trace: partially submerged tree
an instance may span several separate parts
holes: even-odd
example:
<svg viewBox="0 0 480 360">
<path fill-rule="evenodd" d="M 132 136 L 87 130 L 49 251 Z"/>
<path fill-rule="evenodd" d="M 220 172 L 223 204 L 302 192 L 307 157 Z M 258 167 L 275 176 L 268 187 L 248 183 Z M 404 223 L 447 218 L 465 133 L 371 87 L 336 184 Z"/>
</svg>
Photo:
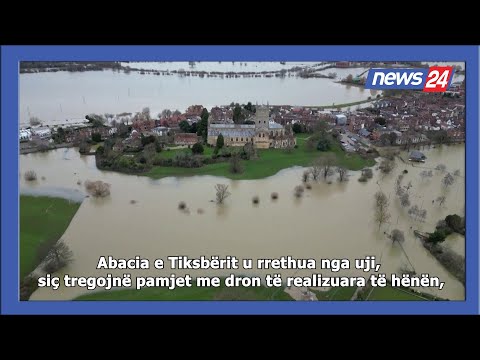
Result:
<svg viewBox="0 0 480 360">
<path fill-rule="evenodd" d="M 383 192 L 379 191 L 377 192 L 376 192 L 374 196 L 375 200 L 375 220 L 379 225 L 379 230 L 383 223 L 386 223 L 391 217 L 391 215 L 388 210 L 389 202 L 389 201 L 387 197 Z"/>
<path fill-rule="evenodd" d="M 73 261 L 73 253 L 63 239 L 60 239 L 50 250 L 48 254 L 45 259 L 44 266 L 44 270 L 48 273 L 52 273 L 57 271 L 64 267 Z"/>
<path fill-rule="evenodd" d="M 228 190 L 228 185 L 222 184 L 217 184 L 216 186 L 215 184 L 216 196 L 216 201 L 218 204 L 222 204 L 227 197 L 231 195 L 231 194 Z"/>
<path fill-rule="evenodd" d="M 395 162 L 392 160 L 387 159 L 383 159 L 379 166 L 379 170 L 380 169 L 382 173 L 387 174 L 391 172 L 395 166 Z"/>
<path fill-rule="evenodd" d="M 178 209 L 181 210 L 185 210 L 187 206 L 185 202 L 184 201 L 180 201 L 178 205 Z"/>
<path fill-rule="evenodd" d="M 405 240 L 404 233 L 398 229 L 393 229 L 391 233 L 391 239 L 393 243 L 403 243 Z"/>
<path fill-rule="evenodd" d="M 414 267 L 407 254 L 403 246 L 405 239 L 404 233 L 398 229 L 393 229 L 389 237 L 392 241 L 392 244 L 398 244 L 402 250 L 414 273 L 416 272 Z"/>
<path fill-rule="evenodd" d="M 439 205 L 439 206 L 443 206 L 446 200 L 446 196 L 442 196 L 444 195 L 437 197 L 437 199 L 436 200 Z"/>
<path fill-rule="evenodd" d="M 447 173 L 442 180 L 442 182 L 443 186 L 447 188 L 447 187 L 451 186 L 455 182 L 455 178 L 449 173 Z"/>
<path fill-rule="evenodd" d="M 368 168 L 365 168 L 361 170 L 361 177 L 357 180 L 361 182 L 365 182 L 369 179 L 373 177 L 373 173 L 372 169 Z"/>
<path fill-rule="evenodd" d="M 345 167 L 341 166 L 339 166 L 338 168 L 337 166 L 336 172 L 338 173 L 339 177 L 340 178 L 338 178 L 340 182 L 346 181 L 348 178 L 348 171 Z"/>
<path fill-rule="evenodd" d="M 110 184 L 107 183 L 102 181 L 92 181 L 89 180 L 85 181 L 85 187 L 88 193 L 94 197 L 105 197 L 109 195 L 110 195 Z"/>
<path fill-rule="evenodd" d="M 27 171 L 26 171 L 24 175 L 24 179 L 27 181 L 33 181 L 37 180 L 37 175 L 35 171 L 31 170 Z"/>
<path fill-rule="evenodd" d="M 426 219 L 427 211 L 426 209 L 420 209 L 417 205 L 413 205 L 408 211 L 408 213 L 414 220 L 419 221 L 423 221 Z"/>
<path fill-rule="evenodd" d="M 409 207 L 411 204 L 409 199 L 409 195 L 408 193 L 404 193 L 404 194 L 400 196 L 400 202 L 403 208 L 404 207 Z"/>
<path fill-rule="evenodd" d="M 437 170 L 441 172 L 445 172 L 446 170 L 446 166 L 443 164 L 438 164 L 435 168 L 435 170 Z"/>
<path fill-rule="evenodd" d="M 316 160 L 315 164 L 314 162 L 314 167 L 318 167 L 321 169 L 321 173 L 325 180 L 328 176 L 329 176 L 333 174 L 333 168 L 336 164 L 337 160 L 335 155 L 332 153 L 328 153 Z"/>
<path fill-rule="evenodd" d="M 307 182 L 308 181 L 310 177 L 311 171 L 307 170 L 305 170 L 302 175 L 302 180 L 303 182 Z"/>
<path fill-rule="evenodd" d="M 302 196 L 304 192 L 304 188 L 303 185 L 299 185 L 294 188 L 294 195 L 298 198 Z"/>
<path fill-rule="evenodd" d="M 420 172 L 420 175 L 422 179 L 422 181 L 428 178 L 430 178 L 434 175 L 433 174 L 432 170 L 422 170 L 424 171 Z"/>
<path fill-rule="evenodd" d="M 317 160 L 313 162 L 312 167 L 310 170 L 310 174 L 313 180 L 316 181 L 318 180 L 320 176 L 322 171 L 322 167 L 320 162 L 318 158 Z"/>
</svg>

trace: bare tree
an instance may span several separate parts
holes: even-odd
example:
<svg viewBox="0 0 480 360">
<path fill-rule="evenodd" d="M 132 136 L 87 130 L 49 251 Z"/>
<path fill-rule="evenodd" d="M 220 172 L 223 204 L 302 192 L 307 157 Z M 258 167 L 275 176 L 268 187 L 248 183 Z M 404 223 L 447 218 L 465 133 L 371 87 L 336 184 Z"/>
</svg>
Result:
<svg viewBox="0 0 480 360">
<path fill-rule="evenodd" d="M 411 187 L 413 187 L 412 183 L 410 180 L 409 182 L 405 187 L 407 194 L 408 192 L 409 191 Z"/>
<path fill-rule="evenodd" d="M 310 172 L 311 175 L 313 180 L 316 181 L 318 180 L 322 171 L 322 169 L 320 161 L 317 158 L 317 160 L 313 162 Z"/>
<path fill-rule="evenodd" d="M 304 188 L 303 185 L 299 185 L 295 187 L 294 191 L 294 195 L 298 198 L 302 196 L 304 192 Z"/>
<path fill-rule="evenodd" d="M 342 182 L 347 180 L 348 178 L 348 171 L 345 167 L 341 166 L 340 166 L 338 167 L 337 167 L 336 171 L 339 175 L 339 181 Z"/>
<path fill-rule="evenodd" d="M 361 170 L 361 175 L 359 179 L 357 179 L 361 182 L 365 182 L 369 179 L 373 177 L 373 173 L 372 169 L 368 168 L 365 168 Z"/>
<path fill-rule="evenodd" d="M 66 244 L 63 239 L 60 239 L 50 250 L 45 259 L 44 268 L 48 273 L 52 273 L 57 271 L 64 267 L 73 261 L 73 253 Z"/>
<path fill-rule="evenodd" d="M 437 170 L 443 173 L 444 172 L 446 171 L 446 166 L 443 164 L 438 164 L 435 168 L 435 170 Z"/>
<path fill-rule="evenodd" d="M 27 181 L 32 181 L 37 180 L 37 175 L 35 171 L 31 170 L 27 171 L 26 171 L 24 175 L 24 179 Z"/>
<path fill-rule="evenodd" d="M 216 196 L 216 201 L 218 204 L 222 204 L 227 197 L 231 195 L 231 194 L 228 190 L 228 185 L 222 184 L 217 184 L 216 186 L 215 184 Z"/>
<path fill-rule="evenodd" d="M 422 180 L 422 181 L 428 178 L 430 178 L 434 175 L 433 174 L 432 170 L 423 170 L 419 175 L 421 176 Z"/>
<path fill-rule="evenodd" d="M 367 177 L 365 178 L 369 179 L 373 177 L 373 172 L 371 168 L 365 168 L 361 170 L 361 175 Z"/>
<path fill-rule="evenodd" d="M 394 168 L 395 166 L 395 162 L 392 160 L 387 159 L 383 159 L 379 166 L 379 170 L 380 169 L 382 173 L 387 174 L 391 172 Z"/>
<path fill-rule="evenodd" d="M 454 181 L 455 183 L 455 178 L 449 173 L 447 173 L 442 180 L 442 182 L 443 186 L 447 188 L 449 186 L 453 185 Z"/>
<path fill-rule="evenodd" d="M 385 223 L 390 219 L 391 215 L 388 210 L 389 202 L 388 198 L 386 196 L 383 192 L 379 191 L 374 194 L 375 200 L 375 220 L 379 225 L 379 230 L 383 223 Z"/>
<path fill-rule="evenodd" d="M 405 240 L 404 233 L 401 231 L 397 229 L 393 229 L 395 230 L 392 230 L 390 237 L 393 243 L 403 243 Z"/>
<path fill-rule="evenodd" d="M 401 197 L 400 195 L 400 202 L 403 208 L 404 207 L 409 207 L 411 204 L 409 199 L 409 195 L 408 193 L 404 193 Z"/>
<path fill-rule="evenodd" d="M 443 206 L 446 200 L 446 197 L 442 195 L 442 196 L 437 197 L 436 201 L 439 203 L 439 206 Z"/>
<path fill-rule="evenodd" d="M 336 164 L 337 160 L 335 155 L 332 153 L 328 153 L 316 160 L 313 165 L 313 168 L 317 170 L 320 169 L 320 173 L 323 175 L 324 179 L 333 174 L 333 168 Z M 312 177 L 313 175 L 313 169 L 312 171 Z"/>
<path fill-rule="evenodd" d="M 32 116 L 31 118 L 30 116 L 29 122 L 31 126 L 36 126 L 41 124 L 41 120 L 37 117 L 36 116 Z"/>
<path fill-rule="evenodd" d="M 311 171 L 307 170 L 305 170 L 302 175 L 302 180 L 303 182 L 307 182 L 309 180 Z"/>
<path fill-rule="evenodd" d="M 458 169 L 454 171 L 453 175 L 456 176 L 460 176 L 461 173 L 459 169 Z"/>
<path fill-rule="evenodd" d="M 425 221 L 427 213 L 427 210 L 425 209 L 420 209 L 417 205 L 413 205 L 408 211 L 408 214 L 417 221 Z"/>
<path fill-rule="evenodd" d="M 109 195 L 110 195 L 110 184 L 100 181 L 92 181 L 88 180 L 86 181 L 85 182 L 85 187 L 88 193 L 94 197 L 105 197 Z"/>
</svg>

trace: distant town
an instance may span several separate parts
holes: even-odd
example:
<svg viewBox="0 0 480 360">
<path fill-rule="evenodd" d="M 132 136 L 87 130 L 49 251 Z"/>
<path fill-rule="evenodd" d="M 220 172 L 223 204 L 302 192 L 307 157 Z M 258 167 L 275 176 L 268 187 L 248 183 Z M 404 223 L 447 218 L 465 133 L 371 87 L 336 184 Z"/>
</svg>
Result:
<svg viewBox="0 0 480 360">
<path fill-rule="evenodd" d="M 226 140 L 226 146 L 242 146 L 250 140 L 258 148 L 272 148 L 295 146 L 293 133 L 312 132 L 319 123 L 324 123 L 333 131 L 337 131 L 341 134 L 340 143 L 346 152 L 362 152 L 372 146 L 402 146 L 409 149 L 412 145 L 428 145 L 434 143 L 461 142 L 465 140 L 465 125 L 464 82 L 451 85 L 450 93 L 438 94 L 427 94 L 419 92 L 400 92 L 396 94 L 386 94 L 373 100 L 367 108 L 327 109 L 316 107 L 298 107 L 286 105 L 262 105 L 262 112 L 262 123 L 255 122 L 258 104 L 233 104 L 206 109 L 201 105 L 191 105 L 185 112 L 165 110 L 156 116 L 151 115 L 148 106 L 138 113 L 104 114 L 90 114 L 79 120 L 66 120 L 63 124 L 52 126 L 43 126 L 40 119 L 32 117 L 30 127 L 19 129 L 20 153 L 44 151 L 61 147 L 78 146 L 83 142 L 91 143 L 94 139 L 101 141 L 110 138 L 122 138 L 121 142 L 116 142 L 118 148 L 138 149 L 142 147 L 141 138 L 152 136 L 158 139 L 163 146 L 183 146 L 190 147 L 199 142 L 214 146 L 218 135 L 222 133 Z"/>
</svg>

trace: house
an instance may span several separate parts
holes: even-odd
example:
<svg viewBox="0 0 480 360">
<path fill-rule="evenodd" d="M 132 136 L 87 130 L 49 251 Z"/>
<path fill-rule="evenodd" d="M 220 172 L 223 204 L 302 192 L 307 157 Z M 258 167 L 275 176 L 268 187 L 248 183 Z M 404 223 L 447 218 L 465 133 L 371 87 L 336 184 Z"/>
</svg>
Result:
<svg viewBox="0 0 480 360">
<path fill-rule="evenodd" d="M 337 114 L 335 115 L 336 125 L 341 126 L 346 125 L 347 123 L 347 117 L 343 114 Z"/>
<path fill-rule="evenodd" d="M 134 129 L 140 132 L 149 131 L 155 127 L 155 121 L 153 120 L 135 120 L 132 125 L 133 129 Z"/>
<path fill-rule="evenodd" d="M 358 132 L 359 134 L 360 135 L 365 137 L 369 137 L 371 133 L 367 130 L 367 129 L 363 128 Z"/>
<path fill-rule="evenodd" d="M 19 134 L 19 138 L 20 142 L 29 141 L 31 140 L 32 136 L 32 134 L 30 130 L 28 129 L 21 129 Z"/>
<path fill-rule="evenodd" d="M 199 141 L 199 137 L 194 133 L 178 133 L 174 135 L 174 144 L 177 145 L 182 145 L 191 146 L 198 142 Z"/>
<path fill-rule="evenodd" d="M 168 132 L 168 128 L 163 126 L 159 126 L 154 128 L 150 131 L 154 134 L 158 136 L 166 136 Z"/>
<path fill-rule="evenodd" d="M 33 130 L 32 129 L 31 135 L 34 135 L 40 138 L 41 139 L 50 139 L 51 135 L 51 130 L 48 128 L 37 128 Z"/>
<path fill-rule="evenodd" d="M 422 152 L 414 150 L 414 151 L 411 152 L 409 156 L 409 160 L 412 161 L 421 162 L 425 162 L 426 158 L 426 157 Z"/>
</svg>

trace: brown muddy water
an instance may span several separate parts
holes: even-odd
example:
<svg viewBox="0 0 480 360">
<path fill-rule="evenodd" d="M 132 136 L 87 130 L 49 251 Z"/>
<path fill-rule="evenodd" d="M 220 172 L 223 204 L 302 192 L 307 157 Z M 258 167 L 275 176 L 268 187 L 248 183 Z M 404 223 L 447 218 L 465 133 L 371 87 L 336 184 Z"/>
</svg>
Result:
<svg viewBox="0 0 480 360">
<path fill-rule="evenodd" d="M 222 256 L 233 255 L 239 258 L 272 258 L 290 255 L 297 258 L 347 258 L 351 260 L 373 254 L 382 264 L 381 271 L 388 274 L 400 271 L 401 266 L 408 263 L 401 249 L 396 245 L 392 246 L 383 233 L 398 228 L 406 233 L 404 247 L 418 274 L 428 273 L 446 282 L 443 290 L 422 290 L 453 300 L 464 300 L 464 287 L 443 268 L 423 247 L 413 235 L 413 230 L 432 231 L 437 221 L 449 214 L 464 214 L 465 168 L 465 149 L 462 144 L 423 151 L 428 158 L 425 164 L 404 164 L 397 159 L 397 166 L 391 174 L 383 176 L 374 167 L 374 177 L 366 183 L 358 183 L 359 172 L 350 172 L 350 181 L 339 184 L 334 175 L 331 184 L 322 181 L 315 184 L 299 200 L 292 195 L 294 187 L 300 184 L 303 168 L 297 167 L 286 169 L 273 176 L 260 180 L 246 180 L 236 181 L 212 176 L 176 177 L 153 180 L 149 178 L 96 170 L 93 156 L 79 156 L 77 149 L 64 149 L 20 156 L 20 171 L 35 170 L 39 179 L 45 175 L 46 180 L 27 185 L 20 176 L 20 192 L 57 195 L 68 193 L 73 197 L 83 196 L 84 188 L 76 184 L 78 180 L 102 180 L 111 184 L 111 195 L 105 199 L 85 198 L 63 237 L 74 253 L 74 262 L 56 275 L 88 276 L 119 275 L 129 271 L 134 276 L 167 276 L 172 273 L 168 266 L 163 270 L 95 270 L 99 257 L 110 255 L 117 258 L 131 258 L 137 255 L 153 260 L 175 255 L 186 255 L 192 257 L 217 255 Z M 409 170 L 402 184 L 412 183 L 410 201 L 427 210 L 427 217 L 424 223 L 412 220 L 394 195 L 395 178 L 405 169 Z M 379 230 L 373 215 L 373 194 L 381 188 L 390 198 L 391 221 Z M 65 300 L 72 299 L 86 292 L 85 288 L 72 288 L 60 287 L 57 291 L 41 287 L 32 295 L 31 300 Z M 442 174 L 435 170 L 432 179 L 422 181 L 419 174 L 423 167 L 433 168 L 440 163 L 446 164 L 448 171 L 460 170 L 461 174 L 447 191 L 441 185 Z M 296 270 L 235 270 L 238 274 L 261 275 L 269 273 L 280 273 L 284 276 L 318 274 L 330 275 L 330 271 Z M 228 184 L 232 194 L 221 207 L 210 201 L 215 198 L 214 185 L 219 183 Z M 465 241 L 463 236 L 453 235 L 446 240 L 445 245 L 464 255 Z M 231 270 L 176 271 L 177 276 L 188 272 L 191 276 L 209 275 L 229 275 Z M 342 276 L 363 275 L 360 270 L 350 269 L 335 273 Z M 431 201 L 444 193 L 447 199 L 442 208 Z M 178 211 L 179 201 L 186 201 L 189 212 Z M 259 196 L 259 205 L 251 204 L 254 195 Z M 269 199 L 272 192 L 280 194 L 278 200 Z"/>
</svg>

